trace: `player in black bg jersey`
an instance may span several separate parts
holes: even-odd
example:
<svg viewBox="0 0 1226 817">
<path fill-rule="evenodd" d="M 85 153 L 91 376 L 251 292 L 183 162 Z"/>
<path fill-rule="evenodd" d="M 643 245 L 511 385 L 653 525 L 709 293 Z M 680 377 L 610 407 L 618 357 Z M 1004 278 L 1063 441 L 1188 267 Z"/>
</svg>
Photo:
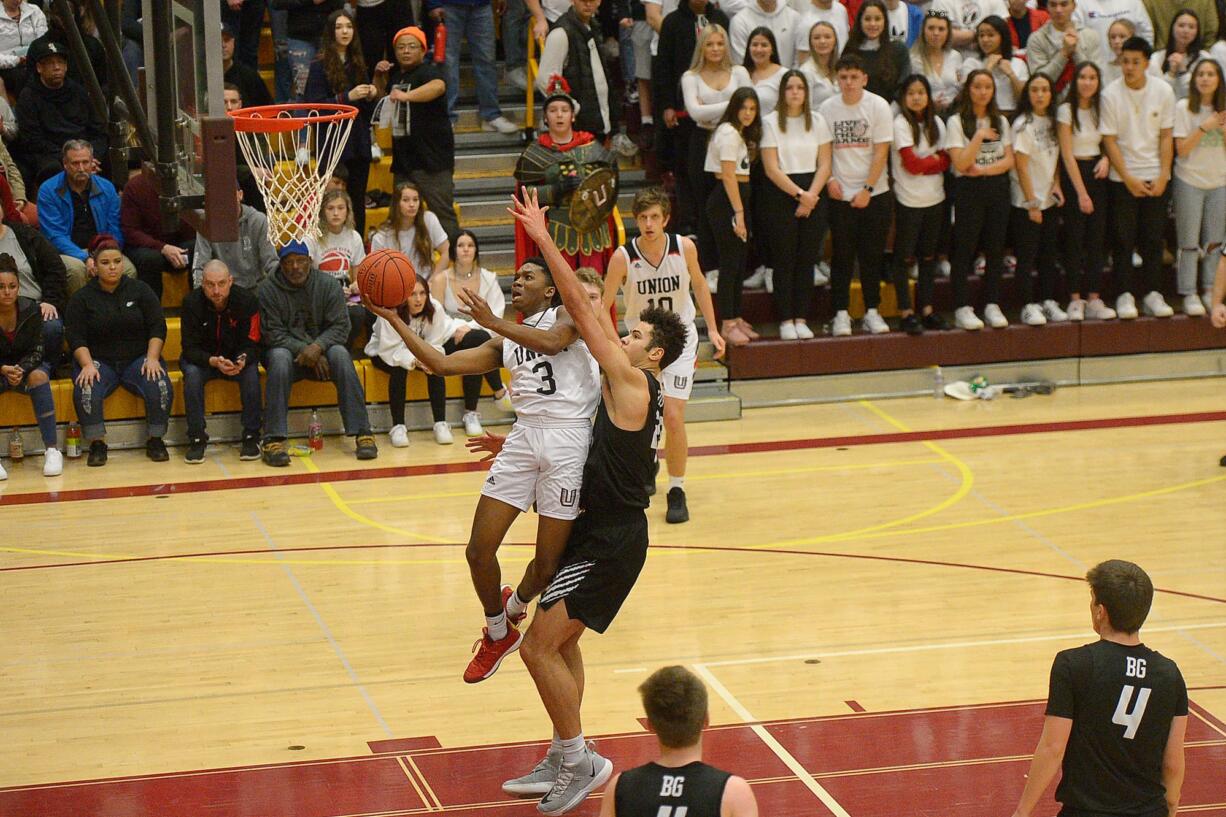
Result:
<svg viewBox="0 0 1226 817">
<path fill-rule="evenodd" d="M 552 775 L 554 779 L 537 807 L 550 816 L 571 810 L 612 775 L 612 763 L 587 745 L 581 728 L 580 707 L 584 674 L 578 641 L 587 628 L 604 633 L 631 590 L 645 562 L 648 544 L 648 526 L 645 512 L 663 405 L 659 374 L 682 353 L 687 330 L 675 314 L 658 309 L 643 310 L 627 337 L 619 340 L 607 315 L 597 315 L 578 279 L 550 239 L 543 210 L 538 206 L 535 191 L 527 188 L 523 202 L 516 199 L 511 212 L 543 251 L 564 304 L 601 371 L 601 395 L 583 476 L 580 503 L 583 512 L 576 521 L 554 579 L 544 591 L 520 651 L 555 729 L 555 748 L 528 776 L 505 782 L 504 790 L 525 793 Z"/>
<path fill-rule="evenodd" d="M 1014 817 L 1028 817 L 1060 766 L 1063 772 L 1055 797 L 1063 804 L 1060 817 L 1175 817 L 1184 774 L 1184 741 L 1189 703 L 1185 684 L 1176 663 L 1141 644 L 1139 631 L 1150 609 L 1153 596 L 1152 581 L 1137 564 L 1113 559 L 1091 568 L 1086 577 L 1091 589 L 1090 619 L 1100 641 L 1058 653 L 1052 666 L 1047 709 L 1042 734 Z"/>
<path fill-rule="evenodd" d="M 758 811 L 755 798 L 747 781 L 702 762 L 701 733 L 708 724 L 707 692 L 700 679 L 681 666 L 669 666 L 656 671 L 639 687 L 650 730 L 657 736 L 661 754 L 657 760 L 619 774 L 609 784 L 602 802 L 601 817 L 757 817 Z"/>
</svg>

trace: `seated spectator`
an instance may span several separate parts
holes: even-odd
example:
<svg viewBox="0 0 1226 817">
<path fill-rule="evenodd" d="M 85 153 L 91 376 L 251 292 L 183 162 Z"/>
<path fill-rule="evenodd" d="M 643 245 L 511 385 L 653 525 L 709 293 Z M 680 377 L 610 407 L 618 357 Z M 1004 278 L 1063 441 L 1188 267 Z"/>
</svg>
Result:
<svg viewBox="0 0 1226 817">
<path fill-rule="evenodd" d="M 544 94 L 549 94 L 549 86 L 555 75 L 562 76 L 568 84 L 570 92 L 578 102 L 574 127 L 592 133 L 600 143 L 614 132 L 617 110 L 610 105 L 608 76 L 598 46 L 601 36 L 595 16 L 600 0 L 572 0 L 571 8 L 561 15 L 546 38 L 536 79 L 537 89 Z"/>
<path fill-rule="evenodd" d="M 243 194 L 245 202 L 262 214 L 266 212 L 263 196 L 255 177 L 247 163 L 246 157 L 236 139 L 235 145 L 236 165 L 238 185 Z M 225 110 L 228 113 L 247 107 L 240 88 L 232 83 L 226 82 L 223 89 L 223 102 Z M 343 166 L 338 166 L 337 170 L 343 170 Z"/>
<path fill-rule="evenodd" d="M 237 43 L 234 31 L 231 25 L 223 23 L 221 31 L 222 61 L 225 83 L 232 84 L 238 88 L 246 106 L 261 106 L 274 104 L 268 88 L 255 65 L 236 59 L 236 49 Z"/>
<path fill-rule="evenodd" d="M 100 85 L 106 93 L 110 87 L 105 53 L 92 18 L 80 2 L 71 2 L 70 5 L 76 18 L 86 52 Z M 69 37 L 57 14 L 46 13 L 47 32 L 30 43 L 30 52 L 40 51 L 53 43 L 67 60 L 67 77 L 83 86 L 85 82 L 81 66 L 78 65 L 69 45 Z M 35 64 L 32 57 L 27 57 L 27 84 L 35 79 Z"/>
<path fill-rule="evenodd" d="M 3 177 L 3 184 L 8 187 L 8 194 L 11 201 L 11 211 L 21 216 L 21 221 L 29 223 L 36 219 L 36 209 L 27 199 L 25 180 L 7 146 L 0 140 L 0 177 Z M 7 218 L 10 211 L 10 200 L 5 200 L 2 205 Z"/>
<path fill-rule="evenodd" d="M 20 296 L 36 302 L 39 306 L 42 320 L 43 342 L 42 358 L 52 370 L 60 363 L 63 343 L 63 315 L 67 302 L 67 283 L 65 267 L 60 255 L 46 238 L 34 228 L 18 222 L 0 223 L 0 252 L 13 258 L 18 276 Z"/>
<path fill-rule="evenodd" d="M 1075 20 L 1076 0 L 1049 0 L 1048 9 L 1050 16 L 1049 22 L 1033 33 L 1028 45 L 1027 58 L 1030 74 L 1044 73 L 1052 80 L 1057 92 L 1062 92 L 1073 79 L 1074 67 L 1087 61 L 1102 66 L 1105 51 L 1099 33 L 1093 29 L 1078 25 Z"/>
<path fill-rule="evenodd" d="M 121 51 L 124 63 L 134 87 L 138 87 L 139 78 L 138 73 L 140 68 L 144 66 L 143 44 L 144 36 L 142 24 L 142 0 L 122 0 L 122 11 L 120 27 L 122 34 L 122 42 Z"/>
<path fill-rule="evenodd" d="M 43 323 L 39 302 L 19 295 L 21 285 L 16 262 L 9 254 L 0 252 L 0 393 L 12 389 L 22 391 L 30 397 L 45 448 L 43 476 L 56 476 L 62 473 L 62 456 L 57 447 L 56 410 L 52 393 L 48 367 L 43 359 Z M 8 479 L 5 470 L 0 465 L 0 480 Z"/>
<path fill-rule="evenodd" d="M 328 17 L 318 58 L 311 64 L 304 96 L 306 101 L 347 104 L 358 108 L 358 113 L 339 159 L 348 172 L 347 189 L 354 200 L 364 203 L 372 154 L 371 114 L 379 94 L 376 86 L 368 82 L 368 74 L 350 13 L 338 10 Z M 350 214 L 359 235 L 365 235 L 365 208 Z"/>
<path fill-rule="evenodd" d="M 148 427 L 146 455 L 155 462 L 166 461 L 169 456 L 163 440 L 173 399 L 172 385 L 160 358 L 168 329 L 159 300 L 146 284 L 124 274 L 125 261 L 116 238 L 104 233 L 94 237 L 89 248 L 94 276 L 70 298 L 66 312 L 65 330 L 73 357 L 73 402 L 86 440 L 90 441 L 87 465 L 95 468 L 106 464 L 108 452 L 105 440 L 104 399 L 121 386 L 144 400 Z"/>
<path fill-rule="evenodd" d="M 266 8 L 266 0 L 229 0 L 221 4 L 221 9 L 223 37 L 228 35 L 234 44 L 229 48 L 232 58 L 236 57 L 238 62 L 258 72 L 259 64 L 259 48 Z M 252 103 L 256 104 L 272 104 L 270 103 Z"/>
<path fill-rule="evenodd" d="M 1031 8 L 1028 0 L 1008 0 L 1008 15 L 1006 19 L 1011 35 L 1011 39 L 1014 50 L 1020 57 L 1027 53 L 1029 37 L 1049 20 L 1048 12 L 1039 8 Z"/>
<path fill-rule="evenodd" d="M 19 94 L 28 76 L 27 53 L 32 43 L 47 32 L 47 20 L 42 8 L 25 0 L 3 0 L 3 11 L 0 15 L 0 78 L 3 84 L 0 89 L 15 96 Z"/>
<path fill-rule="evenodd" d="M 419 189 L 413 182 L 398 182 L 394 189 L 393 204 L 389 217 L 373 236 L 371 242 L 371 252 L 387 248 L 396 249 L 408 256 L 418 274 L 427 278 L 443 270 L 446 266 L 450 243 L 439 219 L 433 212 L 422 207 Z M 439 258 L 434 261 L 434 254 L 437 250 Z"/>
<path fill-rule="evenodd" d="M 201 234 L 197 233 L 192 268 L 193 286 L 201 286 L 203 267 L 211 260 L 218 259 L 224 261 L 235 279 L 236 285 L 254 292 L 259 284 L 276 270 L 278 263 L 277 254 L 269 238 L 266 215 L 243 203 L 244 196 L 241 186 L 236 192 L 237 205 L 240 209 L 239 218 L 239 240 L 232 242 L 213 242 Z"/>
<path fill-rule="evenodd" d="M 349 345 L 353 343 L 363 331 L 373 325 L 374 317 L 360 304 L 360 293 L 354 278 L 355 271 L 366 256 L 365 246 L 354 226 L 354 208 L 348 194 L 343 191 L 329 191 L 324 193 L 319 222 L 321 234 L 319 238 L 309 237 L 306 242 L 314 266 L 322 272 L 336 279 L 344 291 L 350 320 Z"/>
<path fill-rule="evenodd" d="M 175 233 L 164 233 L 163 219 L 156 179 L 152 174 L 142 171 L 130 177 L 123 191 L 120 214 L 120 223 L 127 253 L 136 269 L 138 278 L 146 283 L 161 299 L 163 271 L 185 274 L 191 267 L 191 251 L 195 243 L 195 231 L 185 222 L 179 219 Z"/>
<path fill-rule="evenodd" d="M 108 234 L 122 248 L 119 197 L 112 183 L 97 173 L 93 150 L 89 142 L 74 139 L 65 143 L 61 152 L 63 171 L 47 179 L 40 188 L 38 202 L 40 229 L 60 254 L 67 271 L 69 296 L 79 290 L 95 272 L 92 258 L 86 249 L 98 234 Z M 127 257 L 122 257 L 123 273 L 131 277 L 136 275 L 135 267 Z"/>
<path fill-rule="evenodd" d="M 459 227 L 454 208 L 455 140 L 445 98 L 446 83 L 438 66 L 424 61 L 426 42 L 425 33 L 411 25 L 397 32 L 394 41 L 396 65 L 383 61 L 375 66 L 375 83 L 382 96 L 386 89 L 387 99 L 383 104 L 391 106 L 389 116 L 393 137 L 392 173 L 397 181 L 407 179 L 414 182 L 449 236 L 458 233 Z"/>
<path fill-rule="evenodd" d="M 238 382 L 242 409 L 242 429 L 241 460 L 258 460 L 261 455 L 259 440 L 262 423 L 261 384 L 258 370 L 260 334 L 259 303 L 254 293 L 233 285 L 234 279 L 224 261 L 213 260 L 204 265 L 202 286 L 187 293 L 182 304 L 182 350 L 180 356 L 188 437 L 187 464 L 203 463 L 208 439 L 205 421 L 205 383 L 215 378 Z"/>
<path fill-rule="evenodd" d="M 311 63 L 315 60 L 320 33 L 326 29 L 326 21 L 329 15 L 347 5 L 343 0 L 270 0 L 270 9 L 286 11 L 286 28 L 289 66 L 292 73 L 291 101 L 302 101 Z"/>
<path fill-rule="evenodd" d="M 1167 48 L 1153 52 L 1149 65 L 1150 74 L 1164 79 L 1173 89 L 1177 100 L 1187 98 L 1193 69 L 1199 61 L 1211 58 L 1209 53 L 1203 49 L 1204 43 L 1202 37 L 1200 21 L 1195 13 L 1185 9 L 1176 14 L 1171 23 L 1167 38 Z"/>
<path fill-rule="evenodd" d="M 286 446 L 289 400 L 292 384 L 301 379 L 331 380 L 335 384 L 345 433 L 355 437 L 358 460 L 376 459 L 378 451 L 371 432 L 363 388 L 346 345 L 350 325 L 343 292 L 332 279 L 312 267 L 308 248 L 301 241 L 292 241 L 280 250 L 280 264 L 276 271 L 259 285 L 260 321 L 267 373 L 266 396 L 266 437 L 263 450 L 263 462 L 274 467 L 289 466 L 289 456 Z"/>
<path fill-rule="evenodd" d="M 456 101 L 459 95 L 461 43 L 466 41 L 483 130 L 494 131 L 509 135 L 517 134 L 521 128 L 503 115 L 498 99 L 494 14 L 490 0 L 434 0 L 423 5 L 435 7 L 429 12 L 435 21 L 445 23 L 450 41 L 445 51 L 446 99 L 448 113 L 454 120 Z"/>
<path fill-rule="evenodd" d="M 447 354 L 478 347 L 490 340 L 490 333 L 448 315 L 441 304 L 430 296 L 428 283 L 419 276 L 415 288 L 405 304 L 398 309 L 400 317 L 427 343 Z M 393 426 L 388 434 L 394 447 L 406 447 L 409 443 L 405 421 L 406 382 L 408 372 L 418 367 L 419 363 L 395 329 L 385 320 L 377 319 L 366 351 L 375 367 L 389 374 L 389 403 Z M 446 382 L 444 377 L 427 373 L 428 391 L 433 419 L 433 433 L 438 445 L 452 445 L 453 437 L 446 416 Z M 467 436 L 479 436 L 484 433 L 477 410 L 483 375 L 470 373 L 462 378 L 465 410 L 462 420 Z M 491 373 L 502 387 L 495 369 Z"/>
<path fill-rule="evenodd" d="M 39 44 L 31 47 L 29 57 L 38 75 L 26 84 L 17 100 L 16 113 L 19 125 L 19 139 L 13 148 L 24 173 L 27 188 L 36 188 L 47 178 L 57 172 L 64 158 L 60 147 L 69 141 L 85 140 L 91 146 L 95 157 L 105 157 L 107 146 L 105 124 L 95 117 L 85 89 L 80 83 L 66 76 L 68 64 L 64 47 L 56 43 L 40 39 Z"/>
</svg>

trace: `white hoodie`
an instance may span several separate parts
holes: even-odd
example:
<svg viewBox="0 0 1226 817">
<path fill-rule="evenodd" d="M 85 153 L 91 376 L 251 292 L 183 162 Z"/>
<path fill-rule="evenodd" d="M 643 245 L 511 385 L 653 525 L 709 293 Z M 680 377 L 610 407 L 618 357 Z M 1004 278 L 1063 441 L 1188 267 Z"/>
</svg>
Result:
<svg viewBox="0 0 1226 817">
<path fill-rule="evenodd" d="M 14 20 L 5 13 L 0 13 L 0 70 L 17 66 L 33 41 L 46 33 L 48 28 L 44 11 L 28 2 L 22 2 L 18 19 Z"/>
<path fill-rule="evenodd" d="M 365 352 L 370 357 L 379 356 L 386 364 L 410 370 L 418 368 L 419 363 L 397 332 L 387 321 L 379 317 L 374 324 Z M 461 326 L 473 327 L 470 323 L 450 317 L 439 302 L 431 297 L 435 317 L 429 322 L 422 316 L 413 317 L 409 322 L 409 328 L 427 343 L 441 351 L 444 344 L 450 340 Z"/>
<path fill-rule="evenodd" d="M 775 9 L 770 12 L 763 10 L 759 0 L 742 9 L 731 21 L 729 36 L 732 61 L 734 65 L 742 64 L 751 32 L 758 27 L 766 27 L 772 31 L 776 40 L 779 63 L 787 69 L 794 64 L 796 31 L 800 23 L 800 15 L 787 4 L 786 0 L 775 0 Z"/>
</svg>

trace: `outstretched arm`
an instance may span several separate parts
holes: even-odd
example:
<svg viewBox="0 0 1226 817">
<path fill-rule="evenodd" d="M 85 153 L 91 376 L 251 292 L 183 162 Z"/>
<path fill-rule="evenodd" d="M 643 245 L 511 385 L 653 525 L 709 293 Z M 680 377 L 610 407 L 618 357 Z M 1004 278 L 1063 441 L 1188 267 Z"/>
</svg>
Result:
<svg viewBox="0 0 1226 817">
<path fill-rule="evenodd" d="M 395 310 L 376 306 L 364 294 L 362 300 L 364 306 L 378 317 L 382 318 L 394 329 L 417 360 L 432 373 L 442 376 L 452 375 L 481 374 L 499 368 L 501 364 L 501 338 L 494 338 L 473 349 L 461 350 L 449 355 L 438 350 L 412 331 Z"/>
<path fill-rule="evenodd" d="M 546 330 L 508 320 L 495 313 L 481 295 L 459 287 L 456 292 L 457 297 L 464 305 L 469 316 L 479 325 L 494 334 L 510 340 L 535 352 L 549 356 L 556 355 L 580 337 L 577 328 L 571 322 L 559 320 L 550 328 Z"/>
</svg>

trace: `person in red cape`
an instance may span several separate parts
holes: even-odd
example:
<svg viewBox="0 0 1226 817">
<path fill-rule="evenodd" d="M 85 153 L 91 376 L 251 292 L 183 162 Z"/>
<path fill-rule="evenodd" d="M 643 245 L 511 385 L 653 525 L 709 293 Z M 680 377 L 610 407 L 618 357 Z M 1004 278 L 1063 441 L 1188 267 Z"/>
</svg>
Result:
<svg viewBox="0 0 1226 817">
<path fill-rule="evenodd" d="M 616 225 L 612 216 L 619 189 L 617 158 L 589 132 L 574 129 L 573 124 L 580 105 L 571 95 L 569 84 L 560 75 L 553 75 L 547 86 L 548 90 L 543 106 L 543 118 L 549 130 L 521 154 L 514 173 L 517 195 L 522 196 L 524 187 L 536 188 L 539 202 L 549 205 L 549 225 L 555 244 L 572 267 L 591 266 L 603 276 L 607 262 L 617 245 Z M 516 265 L 541 252 L 517 221 L 515 228 Z"/>
</svg>

